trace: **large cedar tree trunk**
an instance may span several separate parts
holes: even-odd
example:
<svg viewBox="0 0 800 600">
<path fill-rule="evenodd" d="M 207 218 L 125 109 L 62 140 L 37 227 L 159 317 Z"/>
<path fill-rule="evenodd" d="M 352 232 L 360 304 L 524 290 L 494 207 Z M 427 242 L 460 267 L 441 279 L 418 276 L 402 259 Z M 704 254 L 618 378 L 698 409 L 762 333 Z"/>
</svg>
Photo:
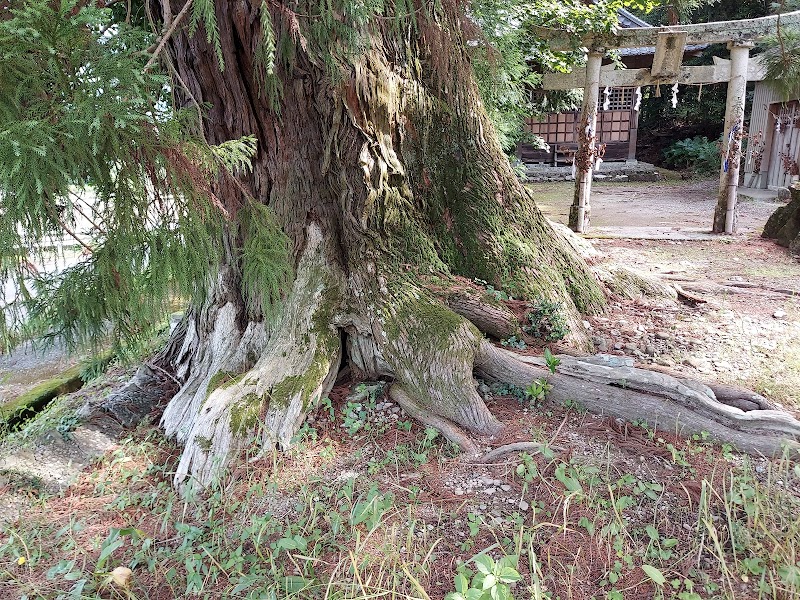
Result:
<svg viewBox="0 0 800 600">
<path fill-rule="evenodd" d="M 178 96 L 188 106 L 205 106 L 204 135 L 212 145 L 254 133 L 260 145 L 251 176 L 219 182 L 217 192 L 235 222 L 245 202 L 244 191 L 270 208 L 291 242 L 294 276 L 274 315 L 251 315 L 242 296 L 239 258 L 245 239 L 233 233 L 229 264 L 223 266 L 204 304 L 189 311 L 185 328 L 170 341 L 169 357 L 182 386 L 163 413 L 162 426 L 185 445 L 175 482 L 191 477 L 206 485 L 238 451 L 259 444 L 265 449 L 288 446 L 308 411 L 329 391 L 344 360 L 365 377 L 392 380 L 391 395 L 414 415 L 432 422 L 468 447 L 468 439 L 455 431 L 494 434 L 501 428 L 476 391 L 473 368 L 488 352 L 480 319 L 465 319 L 476 306 L 455 312 L 426 289 L 425 281 L 446 287 L 453 274 L 484 280 L 521 298 L 541 296 L 561 302 L 572 317 L 603 307 L 603 290 L 585 263 L 541 214 L 530 195 L 511 171 L 480 101 L 467 55 L 460 7 L 448 0 L 435 15 L 416 2 L 415 17 L 372 19 L 369 44 L 355 50 L 339 29 L 330 26 L 325 44 L 314 30 L 324 18 L 310 17 L 321 5 L 215 1 L 224 71 L 202 29 L 193 37 L 180 27 L 167 44 Z M 264 40 L 260 6 L 268 8 L 281 56 L 275 69 L 281 93 L 277 105 L 257 75 L 256 56 Z M 173 0 L 168 12 L 176 16 L 184 1 Z M 156 5 L 153 13 L 164 15 L 164 5 Z"/>
</svg>

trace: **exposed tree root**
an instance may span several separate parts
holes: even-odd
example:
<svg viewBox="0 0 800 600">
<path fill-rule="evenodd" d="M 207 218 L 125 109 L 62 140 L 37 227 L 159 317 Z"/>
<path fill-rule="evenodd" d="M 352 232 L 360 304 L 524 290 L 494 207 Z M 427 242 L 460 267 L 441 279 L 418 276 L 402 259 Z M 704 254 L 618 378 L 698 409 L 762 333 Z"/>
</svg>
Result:
<svg viewBox="0 0 800 600">
<path fill-rule="evenodd" d="M 174 478 L 179 486 L 191 475 L 200 485 L 206 485 L 216 477 L 239 449 L 252 446 L 255 434 L 260 436 L 262 450 L 276 447 L 287 448 L 308 412 L 332 387 L 339 369 L 342 355 L 340 333 L 330 324 L 332 305 L 338 304 L 341 284 L 325 266 L 322 257 L 322 237 L 318 228 L 310 227 L 306 248 L 297 270 L 293 288 L 284 302 L 281 316 L 269 332 L 262 324 L 250 322 L 240 334 L 237 307 L 230 301 L 198 322 L 211 322 L 213 327 L 204 344 L 196 344 L 197 338 L 187 334 L 184 344 L 185 351 L 178 357 L 182 366 L 191 364 L 191 376 L 169 404 L 162 419 L 167 434 L 175 435 L 186 444 Z"/>
<path fill-rule="evenodd" d="M 746 412 L 757 410 L 778 410 L 776 406 L 764 397 L 750 390 L 733 386 L 715 383 L 709 383 L 708 386 L 711 390 L 718 401 L 728 405 L 736 407 Z"/>
<path fill-rule="evenodd" d="M 476 295 L 467 292 L 459 291 L 448 296 L 447 301 L 449 308 L 474 324 L 480 331 L 493 338 L 500 340 L 505 339 L 513 335 L 520 335 L 520 325 L 514 313 L 502 304 L 490 304 Z"/>
<path fill-rule="evenodd" d="M 529 453 L 539 452 L 545 445 L 534 442 L 515 442 L 495 448 L 471 462 L 475 464 L 486 464 L 493 463 L 507 454 L 524 452 Z"/>
<path fill-rule="evenodd" d="M 777 406 L 761 395 L 756 393 L 751 390 L 739 387 L 716 383 L 703 383 L 702 385 L 710 389 L 714 397 L 717 401 L 730 406 L 738 408 L 745 412 L 757 410 L 780 410 Z M 676 373 L 671 369 L 657 365 L 650 365 L 648 369 L 658 372 L 666 374 L 680 380 L 684 380 L 681 374 Z"/>
<path fill-rule="evenodd" d="M 452 311 L 422 290 L 393 296 L 389 292 L 381 303 L 370 303 L 362 310 L 366 314 L 376 314 L 374 318 L 363 321 L 352 321 L 348 331 L 348 351 L 354 367 L 368 378 L 392 378 L 415 403 L 428 412 L 479 435 L 494 435 L 503 427 L 487 408 L 481 396 L 477 393 L 473 370 L 474 357 L 482 336 L 472 323 Z"/>
<path fill-rule="evenodd" d="M 389 396 L 410 416 L 422 424 L 439 430 L 446 439 L 456 444 L 470 457 L 477 457 L 480 453 L 478 448 L 461 428 L 445 418 L 437 416 L 421 406 L 411 398 L 402 385 L 394 384 L 389 388 Z"/>
<path fill-rule="evenodd" d="M 548 378 L 553 387 L 548 399 L 558 403 L 573 401 L 596 413 L 610 415 L 631 421 L 644 420 L 661 429 L 684 435 L 706 432 L 715 440 L 731 444 L 743 451 L 771 456 L 781 452 L 783 444 L 800 450 L 800 422 L 787 413 L 773 410 L 754 410 L 747 412 L 717 401 L 711 389 L 697 381 L 676 378 L 660 373 L 623 366 L 607 366 L 564 356 L 555 375 L 533 363 L 536 359 L 520 356 L 484 341 L 481 345 L 476 362 L 476 370 L 483 378 L 525 386 L 536 378 Z"/>
<path fill-rule="evenodd" d="M 516 317 L 507 307 L 495 305 L 476 294 L 456 292 L 446 298 L 447 306 L 420 288 L 396 287 L 375 276 L 376 267 L 368 262 L 364 273 L 350 273 L 347 279 L 325 258 L 321 231 L 312 225 L 291 289 L 274 324 L 248 320 L 224 271 L 207 304 L 187 318 L 164 352 L 165 360 L 176 366 L 175 377 L 182 385 L 161 418 L 166 432 L 186 445 L 174 478 L 179 486 L 191 477 L 203 486 L 212 481 L 240 449 L 251 448 L 258 438 L 262 451 L 288 447 L 306 415 L 335 383 L 343 357 L 341 332 L 345 330 L 350 370 L 359 377 L 392 379 L 389 396 L 414 419 L 437 430 L 464 450 L 468 463 L 491 463 L 511 453 L 540 451 L 542 444 L 521 441 L 496 448 L 483 455 L 474 435 L 495 436 L 503 429 L 476 390 L 475 376 L 526 387 L 535 379 L 547 378 L 553 387 L 548 399 L 561 404 L 570 399 L 592 411 L 632 421 L 641 419 L 662 429 L 685 435 L 706 431 L 715 440 L 731 443 L 741 450 L 772 455 L 780 451 L 783 443 L 800 449 L 800 423 L 751 392 L 725 386 L 711 386 L 667 374 L 637 369 L 614 357 L 576 357 L 563 354 L 555 375 L 547 370 L 541 357 L 522 356 L 494 346 L 482 334 L 501 339 L 520 332 Z M 146 379 L 154 374 L 144 369 L 127 390 L 145 397 Z M 635 275 L 625 276 L 631 293 L 644 288 Z"/>
<path fill-rule="evenodd" d="M 769 286 L 759 283 L 740 281 L 734 281 L 718 282 L 710 280 L 702 280 L 690 279 L 680 274 L 666 273 L 659 276 L 663 279 L 671 282 L 673 287 L 680 293 L 692 292 L 706 294 L 728 294 L 751 295 L 774 297 L 788 296 L 793 297 L 800 295 L 800 290 L 788 288 Z"/>
</svg>

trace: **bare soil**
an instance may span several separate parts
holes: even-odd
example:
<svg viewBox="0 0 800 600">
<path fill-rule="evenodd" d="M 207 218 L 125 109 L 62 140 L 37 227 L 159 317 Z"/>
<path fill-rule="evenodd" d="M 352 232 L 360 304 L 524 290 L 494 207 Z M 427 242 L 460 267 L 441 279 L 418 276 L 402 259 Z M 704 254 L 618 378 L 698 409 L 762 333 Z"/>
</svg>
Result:
<svg viewBox="0 0 800 600">
<path fill-rule="evenodd" d="M 718 180 L 691 180 L 671 179 L 666 181 L 648 182 L 608 183 L 600 181 L 593 185 L 591 204 L 592 228 L 665 227 L 675 229 L 696 229 L 710 231 L 718 186 Z M 550 219 L 566 224 L 573 195 L 574 182 L 556 182 L 552 183 L 529 184 L 529 188 L 534 191 L 538 206 Z M 766 199 L 753 199 L 746 196 L 740 196 L 738 224 L 739 234 L 759 234 L 770 214 L 784 202 Z"/>
<path fill-rule="evenodd" d="M 782 202 L 771 200 L 745 200 L 740 204 L 739 233 L 732 236 L 704 234 L 698 228 L 709 230 L 716 200 L 716 180 L 649 183 L 603 184 L 595 186 L 592 211 L 593 229 L 587 234 L 594 246 L 614 261 L 675 283 L 704 302 L 694 306 L 674 302 L 612 301 L 607 314 L 586 320 L 598 351 L 634 356 L 640 363 L 680 372 L 688 376 L 749 387 L 795 411 L 800 407 L 800 276 L 800 263 L 775 243 L 758 237 L 767 219 Z M 565 222 L 572 196 L 572 184 L 538 184 L 530 186 L 538 198 L 542 196 L 542 210 L 553 220 Z"/>
</svg>

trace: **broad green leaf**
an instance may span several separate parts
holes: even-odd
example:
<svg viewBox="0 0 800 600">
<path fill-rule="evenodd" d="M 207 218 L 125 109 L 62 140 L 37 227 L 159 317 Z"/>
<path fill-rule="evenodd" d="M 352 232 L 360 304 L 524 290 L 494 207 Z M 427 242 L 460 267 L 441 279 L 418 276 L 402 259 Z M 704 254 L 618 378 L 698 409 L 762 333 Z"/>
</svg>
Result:
<svg viewBox="0 0 800 600">
<path fill-rule="evenodd" d="M 313 579 L 310 579 L 299 576 L 286 576 L 281 579 L 281 585 L 286 592 L 290 594 L 297 593 L 309 587 L 313 583 Z"/>
<path fill-rule="evenodd" d="M 487 574 L 483 582 L 482 589 L 486 590 L 496 586 L 498 582 L 497 577 L 493 574 Z"/>
<path fill-rule="evenodd" d="M 102 568 L 109 556 L 118 548 L 124 544 L 124 540 L 119 538 L 104 546 L 102 550 L 98 559 L 97 565 L 98 569 Z"/>
<path fill-rule="evenodd" d="M 492 572 L 494 564 L 492 558 L 484 554 L 478 554 L 474 559 L 477 568 L 480 573 L 487 575 Z"/>
<path fill-rule="evenodd" d="M 520 574 L 514 568 L 510 567 L 504 567 L 500 572 L 498 576 L 499 581 L 506 583 L 513 583 L 519 581 L 521 578 Z"/>
<path fill-rule="evenodd" d="M 664 584 L 666 580 L 664 576 L 660 570 L 653 566 L 644 564 L 646 565 L 642 565 L 642 569 L 649 578 L 656 584 L 660 586 Z"/>
</svg>

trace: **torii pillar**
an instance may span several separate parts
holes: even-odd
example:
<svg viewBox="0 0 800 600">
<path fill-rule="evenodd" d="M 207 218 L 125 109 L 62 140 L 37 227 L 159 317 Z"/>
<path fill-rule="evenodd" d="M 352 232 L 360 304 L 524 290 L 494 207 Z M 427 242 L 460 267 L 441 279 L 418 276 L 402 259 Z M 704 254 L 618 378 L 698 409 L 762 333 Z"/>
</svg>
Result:
<svg viewBox="0 0 800 600">
<path fill-rule="evenodd" d="M 725 122 L 721 152 L 722 156 L 718 201 L 715 211 L 712 229 L 714 233 L 734 234 L 737 228 L 737 200 L 745 103 L 746 99 L 747 74 L 750 49 L 754 46 L 753 42 L 747 41 L 729 42 L 731 70 L 727 91 Z"/>
<path fill-rule="evenodd" d="M 576 179 L 574 198 L 569 217 L 569 227 L 574 231 L 582 233 L 588 230 L 590 221 L 590 202 L 593 170 L 595 155 L 596 130 L 599 96 L 601 66 L 605 50 L 600 48 L 592 48 L 588 54 L 587 61 L 583 103 L 580 122 L 578 126 L 578 149 L 575 157 Z"/>
</svg>

